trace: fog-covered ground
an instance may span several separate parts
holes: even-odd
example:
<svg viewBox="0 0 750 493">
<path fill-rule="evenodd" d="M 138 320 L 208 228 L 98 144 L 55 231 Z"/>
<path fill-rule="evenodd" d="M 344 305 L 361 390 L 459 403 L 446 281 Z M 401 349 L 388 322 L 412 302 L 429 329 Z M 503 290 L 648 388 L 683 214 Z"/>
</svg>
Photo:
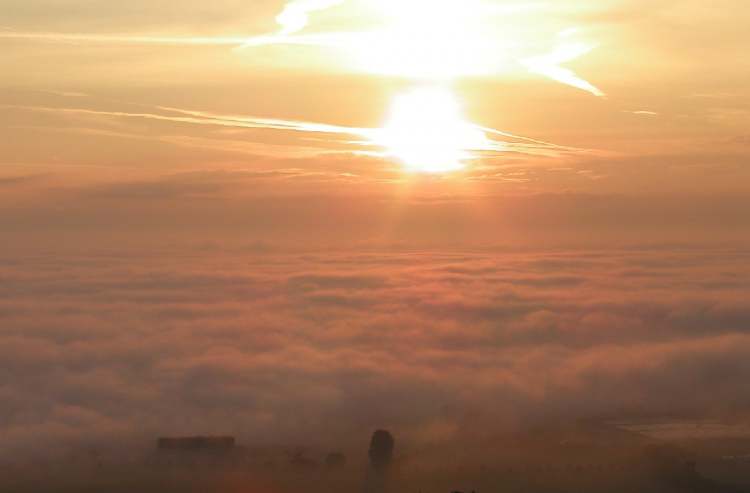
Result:
<svg viewBox="0 0 750 493">
<path fill-rule="evenodd" d="M 704 439 L 671 441 L 657 440 L 600 423 L 579 423 L 573 425 L 488 436 L 484 440 L 454 441 L 425 447 L 412 442 L 403 443 L 397 439 L 395 452 L 385 468 L 375 469 L 368 457 L 366 440 L 362 440 L 361 450 L 349 450 L 344 463 L 326 461 L 328 454 L 312 448 L 286 446 L 249 448 L 241 444 L 230 450 L 191 449 L 187 450 L 83 450 L 55 460 L 3 468 L 2 491 L 22 493 L 71 492 L 180 492 L 185 491 L 227 493 L 259 491 L 285 493 L 308 492 L 367 492 L 371 493 L 476 491 L 481 492 L 564 492 L 579 493 L 608 491 L 621 492 L 633 491 L 658 493 L 699 492 L 729 493 L 745 491 L 750 487 L 749 456 L 726 455 L 738 450 L 750 450 L 748 438 L 717 441 Z"/>
<path fill-rule="evenodd" d="M 230 434 L 249 447 L 263 449 L 344 450 L 352 460 L 343 477 L 355 485 L 364 474 L 356 462 L 372 429 L 386 427 L 394 432 L 413 465 L 424 459 L 439 471 L 409 469 L 408 478 L 438 478 L 457 462 L 476 469 L 484 462 L 473 455 L 488 438 L 589 420 L 625 423 L 696 419 L 746 428 L 750 396 L 744 383 L 750 378 L 750 294 L 748 253 L 742 250 L 669 248 L 524 252 L 483 250 L 434 253 L 427 251 L 280 251 L 269 249 L 97 250 L 74 254 L 7 252 L 0 267 L 0 342 L 2 407 L 0 461 L 6 471 L 35 470 L 42 463 L 68 474 L 71 457 L 101 457 L 115 472 L 94 476 L 137 478 L 153 474 L 140 466 L 159 435 Z M 467 471 L 454 477 L 482 478 L 484 473 Z M 514 463 L 500 454 L 492 464 Z M 520 466 L 528 467 L 529 457 L 520 457 Z"/>
</svg>

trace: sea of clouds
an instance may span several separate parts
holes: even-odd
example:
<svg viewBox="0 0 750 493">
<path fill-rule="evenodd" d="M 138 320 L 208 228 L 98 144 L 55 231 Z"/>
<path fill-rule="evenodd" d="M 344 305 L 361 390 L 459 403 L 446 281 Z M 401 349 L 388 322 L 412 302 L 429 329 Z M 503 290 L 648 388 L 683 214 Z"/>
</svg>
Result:
<svg viewBox="0 0 750 493">
<path fill-rule="evenodd" d="M 396 251 L 279 252 L 259 248 L 254 251 L 108 252 L 57 255 L 36 253 L 5 255 L 0 266 L 0 407 L 1 460 L 11 461 L 114 442 L 150 446 L 156 435 L 233 433 L 246 443 L 307 443 L 332 446 L 384 426 L 410 441 L 426 443 L 528 425 L 585 418 L 618 419 L 647 416 L 738 417 L 750 410 L 747 382 L 750 376 L 750 253 L 744 250 L 667 248 L 538 252 L 486 251 L 447 253 Z"/>
</svg>

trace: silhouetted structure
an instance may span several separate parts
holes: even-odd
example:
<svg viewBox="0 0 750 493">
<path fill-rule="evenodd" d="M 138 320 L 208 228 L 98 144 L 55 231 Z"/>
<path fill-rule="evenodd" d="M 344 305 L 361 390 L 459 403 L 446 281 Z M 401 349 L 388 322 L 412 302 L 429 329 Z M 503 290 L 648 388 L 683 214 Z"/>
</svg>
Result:
<svg viewBox="0 0 750 493">
<path fill-rule="evenodd" d="M 644 455 L 647 461 L 647 469 L 654 480 L 666 490 L 679 492 L 702 493 L 739 493 L 746 490 L 733 485 L 716 482 L 702 476 L 698 471 L 696 462 L 690 458 L 686 452 L 677 447 L 662 445 L 647 447 Z"/>
<path fill-rule="evenodd" d="M 395 445 L 395 441 L 392 435 L 387 430 L 377 430 L 373 435 L 371 441 L 369 451 L 370 464 L 374 470 L 382 473 L 391 465 Z"/>
<path fill-rule="evenodd" d="M 244 451 L 236 445 L 235 438 L 227 436 L 192 436 L 190 437 L 163 437 L 157 439 L 157 453 L 154 458 L 157 464 L 172 466 L 188 466 L 192 467 L 201 466 L 226 466 L 241 459 Z"/>
<path fill-rule="evenodd" d="M 235 447 L 236 443 L 234 437 L 222 436 L 215 437 L 201 436 L 195 436 L 191 437 L 162 437 L 157 440 L 157 448 L 161 451 L 206 451 L 223 452 L 232 451 Z"/>
<path fill-rule="evenodd" d="M 370 461 L 370 465 L 365 483 L 365 493 L 382 493 L 386 491 L 387 485 L 388 471 L 391 465 L 393 458 L 395 446 L 395 441 L 392 435 L 388 431 L 382 430 L 377 430 L 373 435 L 370 444 L 368 453 Z"/>
</svg>

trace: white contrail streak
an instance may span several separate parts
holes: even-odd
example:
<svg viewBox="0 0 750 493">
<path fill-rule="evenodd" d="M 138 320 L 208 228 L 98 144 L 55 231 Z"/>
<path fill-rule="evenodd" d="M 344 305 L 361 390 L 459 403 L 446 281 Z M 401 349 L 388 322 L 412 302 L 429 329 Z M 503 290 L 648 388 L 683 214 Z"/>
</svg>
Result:
<svg viewBox="0 0 750 493">
<path fill-rule="evenodd" d="M 377 135 L 383 130 L 376 128 L 353 127 L 312 122 L 233 115 L 222 115 L 206 112 L 159 106 L 153 107 L 153 111 L 136 112 L 100 110 L 81 108 L 37 106 L 0 105 L 0 108 L 84 116 L 101 116 L 119 118 L 132 118 L 161 121 L 182 124 L 213 126 L 316 134 L 328 136 L 332 152 L 337 152 L 336 145 L 348 144 L 360 146 L 364 148 L 375 148 L 380 147 L 377 141 Z M 583 152 L 583 150 L 562 146 L 511 134 L 490 128 L 475 126 L 479 130 L 498 137 L 504 137 L 504 140 L 489 139 L 487 143 L 468 150 L 485 156 L 513 153 L 554 156 L 570 153 Z M 333 136 L 340 136 L 344 138 L 337 138 Z"/>
<path fill-rule="evenodd" d="M 597 46 L 594 44 L 575 42 L 562 44 L 550 53 L 540 56 L 529 58 L 522 61 L 530 72 L 539 74 L 566 85 L 581 89 L 599 97 L 603 97 L 607 95 L 594 85 L 579 76 L 572 70 L 562 66 L 562 64 L 572 61 L 592 51 Z"/>
<path fill-rule="evenodd" d="M 6 31 L 0 31 L 0 39 L 13 39 L 60 43 L 65 42 L 73 43 L 84 42 L 120 44 L 151 44 L 174 45 L 203 45 L 234 46 L 246 43 L 249 37 L 174 37 L 139 35 L 111 35 L 56 33 L 41 33 Z"/>
</svg>

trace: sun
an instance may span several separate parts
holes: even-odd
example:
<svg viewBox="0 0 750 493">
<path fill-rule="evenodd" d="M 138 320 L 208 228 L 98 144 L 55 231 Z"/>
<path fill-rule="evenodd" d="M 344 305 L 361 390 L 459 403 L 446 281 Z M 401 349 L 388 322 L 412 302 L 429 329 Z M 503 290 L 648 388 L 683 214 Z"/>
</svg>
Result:
<svg viewBox="0 0 750 493">
<path fill-rule="evenodd" d="M 488 146 L 488 139 L 485 133 L 475 125 L 465 120 L 460 106 L 452 92 L 443 87 L 424 87 L 412 90 L 396 98 L 392 106 L 389 117 L 385 125 L 375 133 L 374 140 L 376 144 L 384 147 L 389 155 L 401 161 L 407 171 L 417 173 L 445 173 L 464 169 L 466 161 L 473 158 L 472 151 L 484 149 Z"/>
</svg>

